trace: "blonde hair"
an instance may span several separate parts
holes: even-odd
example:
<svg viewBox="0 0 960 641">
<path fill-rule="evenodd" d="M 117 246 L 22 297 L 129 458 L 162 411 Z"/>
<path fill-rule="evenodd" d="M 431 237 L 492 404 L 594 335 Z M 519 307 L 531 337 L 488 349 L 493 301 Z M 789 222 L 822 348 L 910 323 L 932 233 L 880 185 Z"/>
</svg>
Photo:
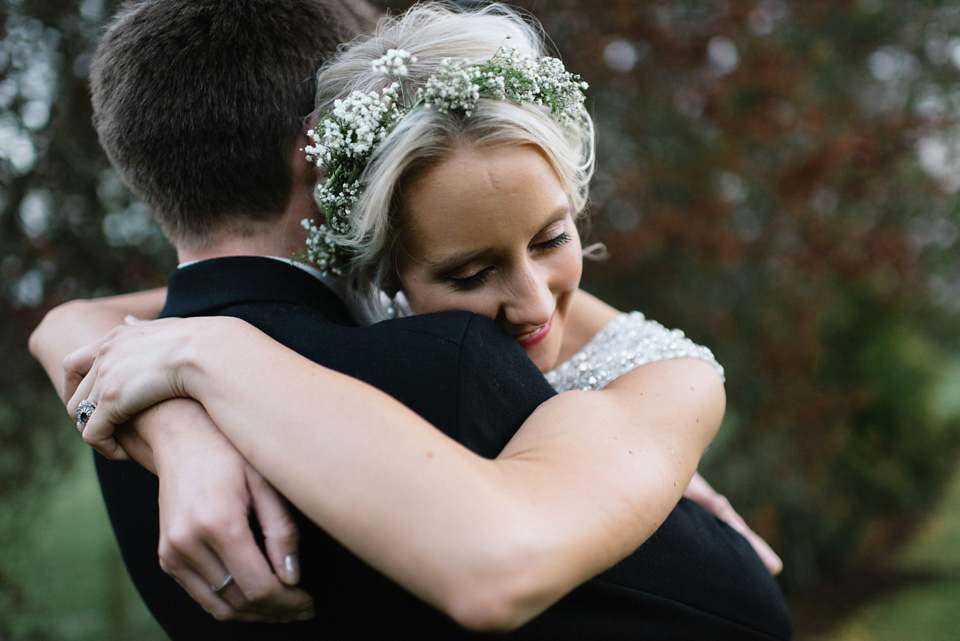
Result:
<svg viewBox="0 0 960 641">
<path fill-rule="evenodd" d="M 351 213 L 351 235 L 348 241 L 353 256 L 345 271 L 348 305 L 361 317 L 376 321 L 388 316 L 382 292 L 396 293 L 395 260 L 403 219 L 402 185 L 443 162 L 459 144 L 484 148 L 530 144 L 540 149 L 558 176 L 577 217 L 585 210 L 594 162 L 593 126 L 588 114 L 574 123 L 560 124 L 547 107 L 482 98 L 469 115 L 420 107 L 409 112 L 373 153 L 361 177 L 362 192 Z M 461 11 L 441 3 L 419 4 L 399 16 L 383 19 L 372 36 L 348 45 L 318 73 L 317 107 L 320 112 L 329 111 L 334 101 L 358 90 L 379 92 L 392 81 L 372 67 L 390 49 L 404 49 L 414 56 L 404 82 L 407 95 L 414 95 L 439 69 L 445 58 L 464 59 L 470 64 L 486 63 L 505 45 L 537 60 L 546 54 L 539 26 L 525 20 L 517 11 L 496 3 L 477 10 Z"/>
</svg>

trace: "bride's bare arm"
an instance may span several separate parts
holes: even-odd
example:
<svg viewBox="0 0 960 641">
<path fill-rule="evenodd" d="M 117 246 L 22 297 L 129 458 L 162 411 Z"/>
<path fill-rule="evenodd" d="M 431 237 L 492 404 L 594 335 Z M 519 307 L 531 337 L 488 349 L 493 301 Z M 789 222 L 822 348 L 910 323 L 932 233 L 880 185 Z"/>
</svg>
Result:
<svg viewBox="0 0 960 641">
<path fill-rule="evenodd" d="M 166 294 L 165 287 L 141 292 L 89 300 L 79 299 L 62 304 L 48 312 L 29 338 L 29 348 L 32 354 L 41 364 L 57 391 L 58 395 L 63 396 L 65 386 L 63 363 L 66 356 L 83 346 L 100 339 L 113 328 L 124 323 L 125 317 L 129 315 L 144 319 L 153 319 L 158 316 L 163 306 Z M 77 384 L 74 380 L 71 388 Z"/>
<path fill-rule="evenodd" d="M 782 560 L 765 540 L 752 530 L 723 494 L 717 491 L 697 472 L 683 494 L 718 518 L 722 520 L 746 538 L 772 575 L 777 575 L 782 571 L 783 565 Z M 620 314 L 618 310 L 583 290 L 577 290 L 573 299 L 564 333 L 565 341 L 563 360 L 578 351 L 611 321 Z M 635 393 L 640 393 L 644 390 L 638 388 Z"/>
<path fill-rule="evenodd" d="M 291 587 L 299 580 L 296 558 L 298 533 L 283 499 L 271 488 L 210 422 L 202 406 L 186 399 L 174 399 L 147 408 L 116 435 L 121 451 L 155 475 L 161 465 L 166 467 L 160 478 L 160 563 L 178 572 L 187 591 L 211 614 L 221 620 L 279 621 L 312 615 L 312 602 L 308 594 Z M 73 362 L 64 367 L 65 358 L 82 346 L 96 342 L 130 315 L 143 319 L 156 318 L 163 306 L 166 293 L 164 288 L 98 299 L 69 301 L 50 311 L 30 336 L 29 349 L 44 368 L 59 395 L 73 391 L 89 368 L 90 362 Z M 265 539 L 269 562 L 260 551 L 249 527 L 250 512 L 255 510 Z M 217 595 L 208 586 L 220 582 L 228 570 L 235 574 L 236 585 Z"/>
<path fill-rule="evenodd" d="M 568 392 L 549 401 L 534 413 L 495 461 L 481 458 L 439 432 L 399 402 L 359 381 L 327 370 L 283 347 L 240 320 L 199 318 L 124 328 L 103 346 L 92 376 L 85 379 L 71 403 L 90 395 L 101 402 L 87 429 L 91 438 L 157 399 L 188 394 L 201 402 L 222 430 L 259 471 L 304 512 L 369 563 L 471 629 L 508 629 L 526 622 L 576 586 L 629 554 L 655 531 L 679 499 L 722 418 L 724 403 L 722 384 L 710 364 L 694 360 L 665 361 L 634 370 L 601 392 Z M 160 360 L 144 363 L 148 354 Z M 137 363 L 124 356 L 136 353 Z"/>
</svg>

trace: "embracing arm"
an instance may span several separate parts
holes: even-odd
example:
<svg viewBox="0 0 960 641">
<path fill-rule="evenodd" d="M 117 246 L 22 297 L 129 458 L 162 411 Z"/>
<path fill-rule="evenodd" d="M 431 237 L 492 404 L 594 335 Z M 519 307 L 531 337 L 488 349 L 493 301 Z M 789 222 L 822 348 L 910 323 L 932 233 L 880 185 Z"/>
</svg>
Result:
<svg viewBox="0 0 960 641">
<path fill-rule="evenodd" d="M 112 329 L 123 324 L 126 316 L 130 315 L 143 319 L 153 319 L 158 316 L 163 306 L 166 294 L 165 287 L 141 292 L 89 300 L 79 299 L 62 304 L 49 311 L 29 338 L 29 348 L 32 355 L 40 362 L 61 398 L 65 392 L 63 360 L 77 349 L 100 339 Z"/>
<path fill-rule="evenodd" d="M 483 459 L 444 435 L 397 401 L 363 383 L 315 365 L 238 320 L 187 319 L 174 328 L 176 341 L 158 352 L 174 359 L 180 376 L 172 393 L 198 398 L 222 430 L 261 473 L 304 512 L 369 563 L 469 628 L 508 629 L 526 622 L 575 587 L 629 554 L 654 532 L 679 499 L 721 420 L 724 402 L 720 379 L 708 364 L 691 360 L 668 361 L 635 370 L 602 392 L 570 392 L 550 400 L 532 415 L 496 460 Z M 110 359 L 124 334 L 137 341 L 162 331 L 163 323 L 130 328 L 101 350 L 98 373 L 83 383 L 75 398 L 93 394 L 101 402 L 87 429 L 123 421 L 123 412 L 139 409 L 131 399 L 153 370 Z M 144 388 L 140 400 L 151 404 L 157 397 Z M 343 402 L 363 394 L 364 404 Z M 148 346 L 136 353 L 157 353 Z"/>
<path fill-rule="evenodd" d="M 282 498 L 269 486 L 212 424 L 203 408 L 193 401 L 175 398 L 146 409 L 131 420 L 128 427 L 115 433 L 119 446 L 113 455 L 125 454 L 154 474 L 165 467 L 160 477 L 160 561 L 165 569 L 175 571 L 186 589 L 206 610 L 219 619 L 278 621 L 313 615 L 309 595 L 291 587 L 299 581 L 296 556 L 298 533 Z M 92 364 L 92 357 L 66 358 L 84 345 L 100 341 L 112 328 L 123 325 L 127 316 L 145 319 L 155 319 L 164 305 L 166 288 L 97 299 L 70 301 L 50 310 L 29 338 L 30 351 L 43 367 L 60 396 L 71 394 Z M 265 540 L 269 561 L 261 554 L 248 524 L 251 511 L 256 512 Z M 235 575 L 237 586 L 215 595 L 208 585 L 220 582 L 228 571 Z"/>
<path fill-rule="evenodd" d="M 715 490 L 701 475 L 696 473 L 686 489 L 684 495 L 740 533 L 752 546 L 771 574 L 776 575 L 782 571 L 783 563 L 774 550 L 757 534 L 752 530 L 746 522 L 736 511 L 726 497 Z M 577 351 L 619 315 L 619 311 L 586 292 L 578 290 L 574 296 L 564 336 L 572 342 L 567 347 L 568 354 Z M 719 368 L 709 350 L 699 352 Z M 637 387 L 635 392 L 642 393 L 643 387 Z M 668 356 L 661 353 L 656 358 L 667 358 Z M 684 337 L 681 341 L 688 341 Z"/>
<path fill-rule="evenodd" d="M 41 364 L 59 396 L 65 401 L 89 367 L 89 363 L 79 364 L 79 369 L 75 367 L 65 367 L 65 361 L 68 356 L 83 346 L 99 340 L 113 328 L 124 324 L 126 316 L 132 316 L 143 319 L 153 319 L 158 316 L 163 306 L 166 294 L 165 287 L 151 290 L 95 299 L 78 299 L 64 303 L 49 311 L 31 334 L 29 341 L 30 352 Z M 124 452 L 155 473 L 155 469 L 151 449 L 136 432 L 125 430 L 118 433 L 117 441 Z"/>
</svg>

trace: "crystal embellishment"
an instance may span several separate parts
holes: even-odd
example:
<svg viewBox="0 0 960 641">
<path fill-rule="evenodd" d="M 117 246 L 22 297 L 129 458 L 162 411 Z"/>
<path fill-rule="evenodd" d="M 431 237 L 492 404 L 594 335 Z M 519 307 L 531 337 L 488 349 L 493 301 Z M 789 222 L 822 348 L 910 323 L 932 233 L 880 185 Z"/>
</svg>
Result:
<svg viewBox="0 0 960 641">
<path fill-rule="evenodd" d="M 695 358 L 709 362 L 724 377 L 723 367 L 717 362 L 711 350 L 692 341 L 680 330 L 666 328 L 658 322 L 646 319 L 639 311 L 619 315 L 609 323 L 578 353 L 545 375 L 548 382 L 559 392 L 571 390 L 600 390 L 622 375 L 644 364 L 676 358 Z"/>
</svg>

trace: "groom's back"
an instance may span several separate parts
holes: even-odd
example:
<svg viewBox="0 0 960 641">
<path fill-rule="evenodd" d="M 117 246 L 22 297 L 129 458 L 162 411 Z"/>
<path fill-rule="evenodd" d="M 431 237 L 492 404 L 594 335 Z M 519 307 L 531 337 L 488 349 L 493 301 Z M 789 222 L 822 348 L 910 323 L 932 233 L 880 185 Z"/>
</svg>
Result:
<svg viewBox="0 0 960 641">
<path fill-rule="evenodd" d="M 230 257 L 202 261 L 176 270 L 170 280 L 164 316 L 228 315 L 243 319 L 312 360 L 377 386 L 399 399 L 446 433 L 482 455 L 495 456 L 538 405 L 555 393 L 512 338 L 505 335 L 488 319 L 463 312 L 427 315 L 360 328 L 343 323 L 347 315 L 340 302 L 317 279 L 296 267 L 274 259 L 257 257 Z M 285 624 L 218 623 L 206 613 L 157 565 L 158 524 L 156 478 L 134 463 L 109 461 L 98 456 L 96 464 L 110 518 L 128 569 L 150 610 L 173 639 L 359 639 L 386 638 L 405 630 L 422 639 L 475 638 L 439 612 L 415 598 L 365 564 L 299 513 L 301 586 L 313 596 L 318 615 L 313 621 Z M 317 492 L 337 492 L 339 487 L 317 488 Z"/>
<path fill-rule="evenodd" d="M 176 271 L 171 278 L 165 315 L 230 315 L 240 317 L 313 360 L 370 383 L 395 396 L 452 437 L 484 456 L 495 456 L 539 403 L 554 393 L 516 343 L 485 318 L 463 313 L 420 316 L 359 329 L 330 321 L 345 318 L 342 306 L 320 282 L 296 267 L 267 258 L 233 257 L 200 262 Z M 775 582 L 743 538 L 685 499 L 650 541 L 607 572 L 581 586 L 528 625 L 506 637 L 521 639 L 789 639 L 790 619 Z M 378 574 L 300 514 L 302 586 L 313 595 L 319 616 L 311 622 L 288 624 L 216 623 L 156 566 L 156 479 L 136 465 L 99 460 L 97 465 L 111 517 L 127 563 L 148 605 L 173 638 L 240 639 L 390 638 L 405 630 L 422 639 L 478 638 Z M 316 491 L 337 492 L 335 486 Z"/>
<path fill-rule="evenodd" d="M 93 64 L 92 89 L 98 134 L 113 163 L 130 187 L 151 205 L 165 232 L 179 247 L 207 247 L 226 236 L 239 238 L 278 221 L 287 203 L 292 178 L 290 161 L 305 117 L 313 107 L 312 77 L 318 62 L 365 24 L 360 0 L 143 0 L 129 4 L 105 35 Z M 171 284 L 168 310 L 183 315 L 224 313 L 241 317 L 315 360 L 377 385 L 414 408 L 449 435 L 484 456 L 494 456 L 536 405 L 552 394 L 543 379 L 516 344 L 485 319 L 459 314 L 414 319 L 357 330 L 330 321 L 344 315 L 342 307 L 321 284 L 295 267 L 265 258 L 207 260 L 179 271 Z M 736 538 L 728 540 L 718 525 L 684 503 L 675 515 L 697 515 L 696 519 L 670 517 L 670 526 L 613 571 L 579 589 L 514 636 L 539 639 L 704 638 L 717 639 L 784 638 L 782 600 L 761 564 L 740 563 Z M 361 563 L 303 518 L 303 585 L 314 594 L 318 617 L 314 622 L 279 625 L 216 623 L 157 564 L 158 513 L 156 479 L 136 465 L 97 460 L 103 490 L 126 562 L 152 611 L 175 639 L 383 638 L 404 630 L 419 638 L 445 639 L 471 636 Z M 743 593 L 716 589 L 724 582 L 752 586 Z M 698 576 L 699 567 L 713 568 L 709 582 Z"/>
</svg>

